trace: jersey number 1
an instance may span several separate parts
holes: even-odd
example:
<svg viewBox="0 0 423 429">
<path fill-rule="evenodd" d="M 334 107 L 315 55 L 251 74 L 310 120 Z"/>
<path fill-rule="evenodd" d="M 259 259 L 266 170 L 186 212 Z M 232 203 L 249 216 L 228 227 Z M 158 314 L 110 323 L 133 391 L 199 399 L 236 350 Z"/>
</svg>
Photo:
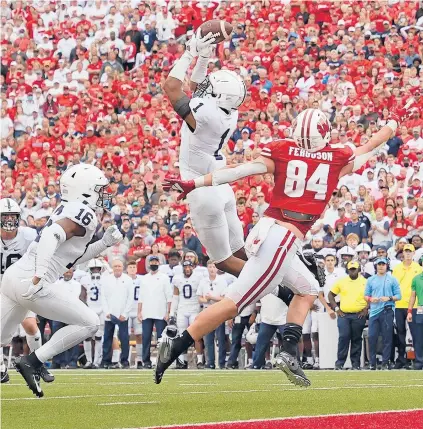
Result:
<svg viewBox="0 0 423 429">
<path fill-rule="evenodd" d="M 284 193 L 288 196 L 294 198 L 298 198 L 303 196 L 305 191 L 314 192 L 315 194 L 314 199 L 319 200 L 325 200 L 327 191 L 328 178 L 330 167 L 328 164 L 319 164 L 318 166 L 307 181 L 308 164 L 303 161 L 297 160 L 288 161 Z"/>
</svg>

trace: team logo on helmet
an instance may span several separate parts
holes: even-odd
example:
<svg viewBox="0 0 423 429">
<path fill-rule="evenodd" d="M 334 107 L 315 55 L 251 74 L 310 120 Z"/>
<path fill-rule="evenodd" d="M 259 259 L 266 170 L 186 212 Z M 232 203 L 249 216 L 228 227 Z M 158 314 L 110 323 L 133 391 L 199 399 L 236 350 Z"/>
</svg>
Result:
<svg viewBox="0 0 423 429">
<path fill-rule="evenodd" d="M 328 121 L 326 117 L 322 116 L 318 124 L 317 125 L 317 129 L 320 134 L 323 137 L 321 138 L 325 138 L 327 134 L 330 130 L 330 127 Z"/>
</svg>

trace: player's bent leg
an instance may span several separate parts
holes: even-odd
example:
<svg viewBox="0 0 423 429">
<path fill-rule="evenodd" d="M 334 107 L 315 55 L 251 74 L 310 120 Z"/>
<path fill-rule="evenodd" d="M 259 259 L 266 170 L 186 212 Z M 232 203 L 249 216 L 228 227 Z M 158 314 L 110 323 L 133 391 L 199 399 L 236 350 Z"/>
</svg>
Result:
<svg viewBox="0 0 423 429">
<path fill-rule="evenodd" d="M 33 352 L 42 346 L 42 340 L 41 333 L 38 327 L 36 319 L 36 314 L 30 311 L 24 320 L 21 324 L 25 331 L 26 335 L 26 339 L 30 352 Z M 40 369 L 40 375 L 44 382 L 50 383 L 54 381 L 55 379 L 54 375 L 49 371 L 44 364 Z"/>
<path fill-rule="evenodd" d="M 93 336 L 98 330 L 100 323 L 98 315 L 78 299 L 59 289 L 55 289 L 52 285 L 46 285 L 35 301 L 27 300 L 22 299 L 30 310 L 48 319 L 60 321 L 68 325 L 59 330 L 52 336 L 50 340 L 37 350 L 29 355 L 22 358 L 17 369 L 27 381 L 34 378 L 34 374 L 38 373 L 43 363 L 54 356 L 63 352 L 80 343 L 87 338 Z M 31 389 L 38 396 L 44 395 L 38 385 L 35 390 Z"/>
<path fill-rule="evenodd" d="M 257 253 L 249 259 L 237 280 L 232 284 L 225 298 L 201 312 L 192 325 L 180 336 L 173 339 L 165 337 L 159 348 L 159 357 L 155 375 L 155 383 L 160 383 L 165 371 L 177 357 L 181 353 L 187 349 L 196 340 L 200 339 L 226 321 L 233 318 L 247 306 L 257 301 L 268 293 L 272 292 L 281 281 L 290 261 L 298 250 L 299 244 L 294 234 L 278 224 L 273 224 L 266 238 Z"/>
<path fill-rule="evenodd" d="M 27 312 L 27 310 L 8 297 L 1 293 L 0 298 L 1 303 L 0 308 L 1 321 L 0 328 L 0 343 L 1 351 L 0 355 L 1 361 L 0 360 L 1 384 L 9 382 L 9 375 L 6 366 L 4 365 L 2 347 L 10 345 L 13 336 L 16 331 L 16 328 L 24 318 Z"/>
<path fill-rule="evenodd" d="M 241 259 L 233 255 L 223 261 L 219 262 L 215 262 L 216 268 L 237 277 L 239 276 L 245 264 L 245 260 Z"/>
<path fill-rule="evenodd" d="M 188 201 L 190 205 L 192 221 L 198 235 L 199 240 L 206 249 L 211 260 L 215 262 L 217 268 L 233 275 L 238 276 L 244 265 L 243 261 L 231 255 L 234 251 L 239 250 L 243 245 L 242 228 L 238 218 L 237 221 L 241 230 L 241 240 L 237 249 L 231 249 L 231 235 L 226 213 L 226 203 L 228 199 L 228 192 L 226 188 L 220 186 L 218 187 L 203 188 L 195 190 L 188 195 Z M 233 191 L 229 188 L 232 193 L 233 199 Z M 236 216 L 236 205 L 235 210 Z"/>
</svg>

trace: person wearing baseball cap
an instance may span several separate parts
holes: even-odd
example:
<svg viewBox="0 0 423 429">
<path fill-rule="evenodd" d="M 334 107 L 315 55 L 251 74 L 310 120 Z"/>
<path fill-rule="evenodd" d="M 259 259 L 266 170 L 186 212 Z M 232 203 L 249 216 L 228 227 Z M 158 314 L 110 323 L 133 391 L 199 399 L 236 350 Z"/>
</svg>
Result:
<svg viewBox="0 0 423 429">
<path fill-rule="evenodd" d="M 414 328 L 413 344 L 415 352 L 414 370 L 423 370 L 423 272 L 413 277 L 411 288 L 412 291 L 407 312 L 407 320 L 409 324 L 414 323 Z M 423 267 L 423 254 L 419 259 L 419 265 Z M 417 302 L 417 308 L 414 307 Z"/>
<path fill-rule="evenodd" d="M 423 272 L 422 268 L 418 263 L 413 261 L 415 250 L 414 246 L 411 244 L 406 244 L 403 248 L 403 261 L 396 265 L 393 271 L 393 276 L 398 280 L 401 291 L 401 299 L 395 303 L 395 318 L 397 327 L 398 341 L 398 357 L 395 365 L 395 369 L 410 367 L 406 357 L 406 324 L 410 300 L 412 292 L 411 287 L 414 277 Z M 413 341 L 414 343 L 414 321 L 410 325 Z M 414 306 L 417 307 L 417 302 Z"/>
<path fill-rule="evenodd" d="M 347 270 L 348 276 L 340 279 L 334 285 L 330 291 L 328 297 L 330 305 L 337 315 L 337 322 L 339 334 L 337 358 L 335 365 L 335 369 L 339 370 L 343 368 L 350 349 L 350 357 L 353 369 L 360 369 L 360 363 L 362 347 L 362 335 L 366 322 L 366 318 L 368 311 L 368 304 L 365 299 L 365 292 L 366 280 L 360 273 L 360 265 L 358 261 L 352 260 L 347 263 Z M 337 295 L 340 299 L 339 306 L 335 299 Z"/>
<path fill-rule="evenodd" d="M 382 369 L 390 369 L 390 359 L 393 343 L 393 329 L 395 302 L 401 299 L 401 290 L 397 279 L 388 272 L 389 265 L 387 257 L 377 257 L 374 263 L 376 274 L 370 277 L 367 281 L 365 292 L 365 300 L 370 304 L 369 321 L 369 331 L 368 336 L 370 356 L 370 370 L 376 370 L 376 355 L 379 335 L 382 335 L 382 344 L 383 348 L 382 357 Z"/>
</svg>

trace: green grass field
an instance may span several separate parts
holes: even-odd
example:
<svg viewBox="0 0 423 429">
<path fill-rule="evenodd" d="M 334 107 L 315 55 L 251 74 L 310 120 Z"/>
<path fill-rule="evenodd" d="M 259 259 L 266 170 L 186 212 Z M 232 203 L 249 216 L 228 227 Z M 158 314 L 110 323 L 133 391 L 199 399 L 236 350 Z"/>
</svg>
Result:
<svg viewBox="0 0 423 429">
<path fill-rule="evenodd" d="M 153 383 L 152 371 L 138 370 L 98 370 L 94 371 L 74 370 L 54 371 L 57 380 L 51 385 L 43 384 L 45 397 L 37 400 L 27 388 L 19 375 L 12 370 L 10 383 L 1 387 L 2 410 L 1 417 L 2 428 L 13 429 L 100 429 L 133 428 L 190 423 L 259 419 L 282 417 L 423 408 L 423 371 L 316 371 L 308 373 L 313 384 L 308 390 L 290 385 L 284 375 L 278 371 L 231 371 L 227 370 L 203 371 L 168 371 L 161 385 L 157 386 Z"/>
</svg>

